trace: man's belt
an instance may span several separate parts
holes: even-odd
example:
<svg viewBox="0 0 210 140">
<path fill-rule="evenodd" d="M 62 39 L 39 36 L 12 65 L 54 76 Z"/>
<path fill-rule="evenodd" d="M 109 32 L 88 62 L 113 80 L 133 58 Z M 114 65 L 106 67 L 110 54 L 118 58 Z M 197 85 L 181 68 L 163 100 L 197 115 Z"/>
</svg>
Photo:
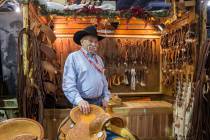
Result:
<svg viewBox="0 0 210 140">
<path fill-rule="evenodd" d="M 82 98 L 88 102 L 88 103 L 97 105 L 101 106 L 102 104 L 102 97 L 98 97 L 94 98 Z"/>
</svg>

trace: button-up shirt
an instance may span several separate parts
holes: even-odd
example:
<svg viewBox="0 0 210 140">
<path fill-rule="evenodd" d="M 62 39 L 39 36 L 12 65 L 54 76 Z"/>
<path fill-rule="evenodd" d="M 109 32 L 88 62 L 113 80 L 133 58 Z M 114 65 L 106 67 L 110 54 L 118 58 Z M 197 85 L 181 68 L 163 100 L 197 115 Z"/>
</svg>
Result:
<svg viewBox="0 0 210 140">
<path fill-rule="evenodd" d="M 74 105 L 78 105 L 79 102 L 85 98 L 89 99 L 101 97 L 105 100 L 108 101 L 110 98 L 110 93 L 108 89 L 108 84 L 105 75 L 99 71 L 92 65 L 91 64 L 81 51 L 80 50 L 70 54 L 67 58 L 64 67 L 63 79 L 63 83 L 62 85 L 64 93 L 68 100 Z M 88 56 L 90 60 L 96 64 L 98 64 L 102 67 L 104 67 L 104 65 L 102 59 L 97 55 L 94 56 L 87 52 L 85 49 L 81 48 L 86 55 Z"/>
</svg>

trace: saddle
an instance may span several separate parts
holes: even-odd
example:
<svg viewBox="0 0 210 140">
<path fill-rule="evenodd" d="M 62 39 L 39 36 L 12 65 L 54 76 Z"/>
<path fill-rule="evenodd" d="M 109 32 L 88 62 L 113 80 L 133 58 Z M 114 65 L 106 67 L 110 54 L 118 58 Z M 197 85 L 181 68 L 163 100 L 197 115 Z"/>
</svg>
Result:
<svg viewBox="0 0 210 140">
<path fill-rule="evenodd" d="M 104 111 L 101 107 L 94 105 L 90 105 L 91 112 L 88 115 L 82 114 L 79 108 L 80 107 L 76 107 L 71 110 L 70 114 L 70 118 L 68 122 L 66 123 L 67 125 L 62 126 L 60 129 L 61 133 L 62 131 L 64 135 L 62 137 L 64 138 L 59 137 L 60 140 L 106 140 L 107 137 L 106 132 L 106 128 L 107 128 L 111 125 L 113 125 L 120 128 L 124 128 L 125 127 L 125 123 L 123 119 L 119 117 L 115 116 L 112 116 Z M 121 138 L 117 138 L 120 140 L 125 140 L 127 139 Z"/>
<path fill-rule="evenodd" d="M 42 126 L 37 122 L 33 120 L 24 118 L 13 118 L 15 119 L 11 119 L 0 122 L 0 140 L 43 140 L 44 136 L 44 131 Z"/>
</svg>

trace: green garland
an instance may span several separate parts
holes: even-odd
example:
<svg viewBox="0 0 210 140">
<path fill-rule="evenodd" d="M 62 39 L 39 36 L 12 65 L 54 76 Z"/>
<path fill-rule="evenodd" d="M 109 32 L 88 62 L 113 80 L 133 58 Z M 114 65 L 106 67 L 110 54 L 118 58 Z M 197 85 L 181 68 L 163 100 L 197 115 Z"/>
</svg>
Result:
<svg viewBox="0 0 210 140">
<path fill-rule="evenodd" d="M 24 4 L 28 4 L 30 0 L 20 0 L 20 3 Z"/>
<path fill-rule="evenodd" d="M 39 0 L 28 0 L 31 2 L 35 5 L 37 5 L 40 7 L 40 11 L 39 12 L 43 15 L 44 15 L 48 16 L 53 14 L 55 15 L 62 16 L 83 17 L 91 16 L 103 18 L 116 19 L 116 17 L 124 18 L 129 19 L 132 17 L 147 19 L 149 18 L 147 17 L 152 17 L 156 18 L 165 17 L 169 16 L 170 13 L 166 10 L 154 11 L 155 12 L 151 11 L 152 12 L 145 11 L 141 13 L 137 14 L 131 13 L 133 12 L 131 9 L 122 11 L 115 11 L 101 10 L 101 11 L 97 13 L 98 12 L 78 12 L 78 10 L 66 10 L 62 11 L 56 10 L 48 10 L 47 6 L 42 4 L 40 4 Z M 29 1 L 27 0 L 21 0 L 24 1 Z"/>
</svg>

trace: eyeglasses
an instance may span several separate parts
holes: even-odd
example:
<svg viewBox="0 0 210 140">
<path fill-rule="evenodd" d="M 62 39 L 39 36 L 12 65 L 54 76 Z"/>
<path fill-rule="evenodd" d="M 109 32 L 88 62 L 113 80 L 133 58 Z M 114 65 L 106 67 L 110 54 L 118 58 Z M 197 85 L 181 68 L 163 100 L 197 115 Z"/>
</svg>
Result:
<svg viewBox="0 0 210 140">
<path fill-rule="evenodd" d="M 93 44 L 98 45 L 99 43 L 99 42 L 95 40 L 87 39 L 87 41 L 91 44 Z"/>
</svg>

